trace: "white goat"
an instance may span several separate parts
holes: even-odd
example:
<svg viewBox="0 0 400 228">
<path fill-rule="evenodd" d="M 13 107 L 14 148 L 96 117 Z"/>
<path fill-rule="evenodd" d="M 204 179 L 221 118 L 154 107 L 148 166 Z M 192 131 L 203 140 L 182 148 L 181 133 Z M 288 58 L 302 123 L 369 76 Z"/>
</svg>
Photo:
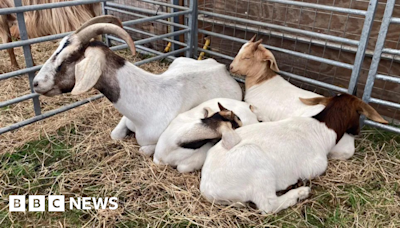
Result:
<svg viewBox="0 0 400 228">
<path fill-rule="evenodd" d="M 257 117 L 252 111 L 252 107 L 247 103 L 231 99 L 223 98 L 217 98 L 205 102 L 186 112 L 179 114 L 169 125 L 159 138 L 155 151 L 154 160 L 155 164 L 162 164 L 176 166 L 178 171 L 182 173 L 201 169 L 209 149 L 215 144 L 215 140 L 219 140 L 222 136 L 216 128 L 216 125 L 209 127 L 210 119 L 218 123 L 222 117 L 222 121 L 234 121 L 233 115 L 236 114 L 241 123 L 237 126 L 258 123 Z M 231 126 L 236 126 L 233 122 Z M 231 109 L 233 112 L 226 111 Z"/>
<path fill-rule="evenodd" d="M 230 69 L 232 73 L 246 75 L 246 88 L 245 101 L 253 105 L 258 108 L 258 118 L 263 121 L 275 121 L 284 119 L 295 116 L 311 116 L 322 110 L 324 106 L 320 104 L 319 108 L 312 108 L 313 112 L 310 112 L 310 108 L 300 102 L 299 97 L 307 98 L 316 97 L 321 95 L 296 87 L 277 74 L 279 71 L 274 55 L 261 44 L 262 39 L 254 43 L 255 35 L 248 43 L 244 44 L 231 64 Z M 349 159 L 355 152 L 354 136 L 346 134 L 332 150 L 329 156 L 335 159 Z"/>
<path fill-rule="evenodd" d="M 312 105 L 322 104 L 327 106 L 323 111 L 312 117 L 293 117 L 280 121 L 255 124 L 239 128 L 235 131 L 241 139 L 240 143 L 229 150 L 225 149 L 222 145 L 224 139 L 219 143 L 209 150 L 206 160 L 202 169 L 200 189 L 203 196 L 211 202 L 222 203 L 245 203 L 249 201 L 254 202 L 263 213 L 276 212 L 296 204 L 298 200 L 308 197 L 310 191 L 310 187 L 301 187 L 292 190 L 281 196 L 276 195 L 276 191 L 283 190 L 296 183 L 300 179 L 311 179 L 324 173 L 327 167 L 327 155 L 345 133 L 359 134 L 359 115 L 363 114 L 376 122 L 387 123 L 373 108 L 352 95 L 344 94 L 331 98 L 320 97 L 307 99 L 301 99 L 305 104 Z"/>
<path fill-rule="evenodd" d="M 218 63 L 214 60 L 197 61 L 189 58 L 177 58 L 170 66 L 167 71 L 160 75 L 154 75 L 130 63 L 117 55 L 102 43 L 90 40 L 100 34 L 108 33 L 118 36 L 127 42 L 133 54 L 135 54 L 135 48 L 134 43 L 129 35 L 122 27 L 121 22 L 116 18 L 109 15 L 92 19 L 71 35 L 64 38 L 55 52 L 46 62 L 33 81 L 35 91 L 43 95 L 52 96 L 63 93 L 81 94 L 94 87 L 106 96 L 124 117 L 113 133 L 121 138 L 121 131 L 125 134 L 129 127 L 135 131 L 137 142 L 141 146 L 140 151 L 146 154 L 153 154 L 158 138 L 168 125 L 178 114 L 188 110 L 207 100 L 218 97 L 230 98 L 240 100 L 242 96 L 241 88 L 226 70 L 224 65 Z"/>
</svg>

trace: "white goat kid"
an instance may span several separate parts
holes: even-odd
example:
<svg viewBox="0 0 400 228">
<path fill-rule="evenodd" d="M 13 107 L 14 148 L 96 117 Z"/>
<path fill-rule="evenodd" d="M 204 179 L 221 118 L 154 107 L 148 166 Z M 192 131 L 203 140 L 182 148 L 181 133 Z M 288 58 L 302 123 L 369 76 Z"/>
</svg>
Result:
<svg viewBox="0 0 400 228">
<path fill-rule="evenodd" d="M 134 55 L 135 49 L 134 43 L 129 35 L 122 27 L 121 23 L 117 18 L 110 16 L 102 16 L 90 20 L 74 33 L 64 38 L 56 51 L 44 65 L 35 78 L 33 83 L 36 92 L 44 95 L 51 96 L 63 93 L 81 94 L 94 87 L 107 97 L 124 117 L 113 133 L 114 138 L 120 138 L 127 133 L 128 128 L 135 131 L 137 142 L 141 147 L 140 152 L 151 155 L 154 151 L 158 138 L 168 125 L 178 114 L 188 110 L 207 100 L 218 97 L 225 97 L 240 100 L 243 96 L 239 85 L 227 72 L 224 65 L 218 63 L 214 60 L 198 61 L 188 58 L 177 58 L 171 65 L 167 71 L 160 75 L 154 75 L 130 63 L 117 55 L 102 43 L 95 41 L 89 41 L 95 36 L 106 33 L 115 35 L 126 41 Z"/>
<path fill-rule="evenodd" d="M 200 189 L 203 196 L 209 201 L 223 204 L 232 203 L 245 203 L 251 200 L 264 213 L 277 212 L 295 204 L 298 200 L 308 197 L 310 191 L 310 187 L 302 187 L 294 189 L 281 196 L 276 195 L 277 191 L 284 190 L 296 183 L 300 179 L 312 179 L 324 173 L 327 167 L 327 155 L 344 133 L 359 134 L 359 115 L 363 114 L 376 122 L 387 123 L 373 108 L 354 96 L 344 94 L 331 98 L 320 97 L 302 100 L 305 104 L 312 105 L 322 104 L 327 106 L 323 111 L 312 117 L 293 117 L 280 121 L 255 124 L 239 128 L 235 131 L 242 140 L 230 150 L 223 147 L 223 139 L 209 151 L 206 160 L 202 169 Z"/>
<path fill-rule="evenodd" d="M 186 112 L 179 114 L 169 125 L 159 138 L 154 155 L 154 163 L 159 164 L 170 165 L 176 167 L 178 171 L 182 173 L 195 171 L 201 168 L 205 160 L 208 151 L 215 143 L 215 141 L 220 139 L 222 135 L 219 131 L 219 123 L 213 126 L 209 126 L 210 121 L 219 122 L 221 117 L 226 122 L 231 121 L 232 127 L 236 126 L 253 124 L 258 122 L 256 115 L 252 112 L 252 108 L 248 103 L 226 98 L 217 98 L 205 102 Z M 242 124 L 235 125 L 234 113 L 239 119 Z M 234 112 L 227 111 L 227 109 L 231 110 Z"/>
<path fill-rule="evenodd" d="M 262 39 L 254 43 L 255 35 L 248 43 L 244 44 L 231 64 L 230 69 L 232 73 L 246 75 L 246 88 L 245 101 L 257 107 L 257 114 L 260 120 L 265 121 L 275 121 L 297 116 L 311 116 L 321 111 L 324 107 L 322 104 L 317 107 L 308 107 L 299 101 L 299 97 L 307 98 L 316 97 L 321 95 L 299 88 L 293 85 L 276 73 L 279 69 L 273 54 L 262 45 Z M 346 134 L 332 150 L 329 156 L 335 159 L 349 159 L 355 152 L 354 136 Z"/>
</svg>

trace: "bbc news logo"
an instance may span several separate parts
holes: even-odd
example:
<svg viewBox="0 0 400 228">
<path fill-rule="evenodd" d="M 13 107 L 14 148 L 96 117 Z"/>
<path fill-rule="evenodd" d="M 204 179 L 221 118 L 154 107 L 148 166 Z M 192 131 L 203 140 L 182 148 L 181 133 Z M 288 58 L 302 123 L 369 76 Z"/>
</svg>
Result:
<svg viewBox="0 0 400 228">
<path fill-rule="evenodd" d="M 87 197 L 80 197 L 76 198 L 70 197 L 69 204 L 69 209 L 89 210 L 94 208 L 95 210 L 102 209 L 107 209 L 114 210 L 118 208 L 117 197 L 107 197 L 103 198 Z M 45 211 L 46 207 L 46 199 L 45 195 L 29 195 L 28 202 L 28 211 L 33 212 L 41 212 Z M 9 211 L 14 212 L 26 212 L 26 195 L 9 195 Z M 48 212 L 65 212 L 65 197 L 62 195 L 49 195 L 48 198 Z"/>
</svg>

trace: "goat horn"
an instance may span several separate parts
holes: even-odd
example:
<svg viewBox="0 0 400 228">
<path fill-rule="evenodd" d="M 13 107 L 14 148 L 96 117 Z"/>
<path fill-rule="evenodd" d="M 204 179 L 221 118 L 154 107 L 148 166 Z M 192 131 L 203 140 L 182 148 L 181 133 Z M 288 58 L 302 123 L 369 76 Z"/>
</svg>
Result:
<svg viewBox="0 0 400 228">
<path fill-rule="evenodd" d="M 75 34 L 79 33 L 80 31 L 89 26 L 94 24 L 101 23 L 111 23 L 116 25 L 122 28 L 123 26 L 121 22 L 117 17 L 110 15 L 105 15 L 101 16 L 95 17 L 87 21 L 79 28 L 75 31 Z"/>
<path fill-rule="evenodd" d="M 98 23 L 89 26 L 83 29 L 78 33 L 75 34 L 82 44 L 85 44 L 89 42 L 93 37 L 103 34 L 110 34 L 115 35 L 119 37 L 125 41 L 128 45 L 133 55 L 137 54 L 136 53 L 136 50 L 135 45 L 132 39 L 128 33 L 122 28 L 116 25 L 108 23 Z"/>
</svg>

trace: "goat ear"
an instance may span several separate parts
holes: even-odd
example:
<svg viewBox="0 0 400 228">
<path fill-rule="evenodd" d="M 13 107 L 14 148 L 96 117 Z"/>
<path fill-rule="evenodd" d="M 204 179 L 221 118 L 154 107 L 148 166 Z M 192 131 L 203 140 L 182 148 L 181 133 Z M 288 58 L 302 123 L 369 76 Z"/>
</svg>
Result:
<svg viewBox="0 0 400 228">
<path fill-rule="evenodd" d="M 230 111 L 227 109 L 218 102 L 218 106 L 221 112 L 222 111 Z"/>
<path fill-rule="evenodd" d="M 253 112 L 255 111 L 255 107 L 253 105 L 249 105 L 249 109 Z"/>
<path fill-rule="evenodd" d="M 364 115 L 368 118 L 374 121 L 385 124 L 389 124 L 387 123 L 389 122 L 384 119 L 382 117 L 376 110 L 369 105 L 365 103 L 362 101 L 360 101 L 359 106 L 359 113 Z"/>
<path fill-rule="evenodd" d="M 307 98 L 300 98 L 302 97 L 299 98 L 301 102 L 307 105 L 315 105 L 322 104 L 326 106 L 329 102 L 331 98 L 323 97 Z"/>
<path fill-rule="evenodd" d="M 103 53 L 101 53 L 97 52 L 93 52 L 89 54 L 81 61 L 75 66 L 75 85 L 71 93 L 71 94 L 75 95 L 83 93 L 87 91 L 93 87 L 97 82 L 101 75 L 105 60 Z"/>
<path fill-rule="evenodd" d="M 264 61 L 269 61 L 270 63 L 269 67 L 271 67 L 269 68 L 275 72 L 280 72 L 280 71 L 277 64 L 276 60 L 273 54 L 269 50 L 265 49 L 264 52 L 263 62 Z"/>
<path fill-rule="evenodd" d="M 232 128 L 224 127 L 226 128 L 222 130 L 222 136 L 221 143 L 224 148 L 228 150 L 229 150 L 241 142 L 241 138 Z"/>
<path fill-rule="evenodd" d="M 257 35 L 256 33 L 249 41 L 250 42 L 254 42 Z"/>
<path fill-rule="evenodd" d="M 203 112 L 204 110 L 204 118 L 208 118 L 208 117 L 212 116 L 213 111 L 210 109 L 212 108 L 206 107 L 205 106 Z"/>
</svg>

